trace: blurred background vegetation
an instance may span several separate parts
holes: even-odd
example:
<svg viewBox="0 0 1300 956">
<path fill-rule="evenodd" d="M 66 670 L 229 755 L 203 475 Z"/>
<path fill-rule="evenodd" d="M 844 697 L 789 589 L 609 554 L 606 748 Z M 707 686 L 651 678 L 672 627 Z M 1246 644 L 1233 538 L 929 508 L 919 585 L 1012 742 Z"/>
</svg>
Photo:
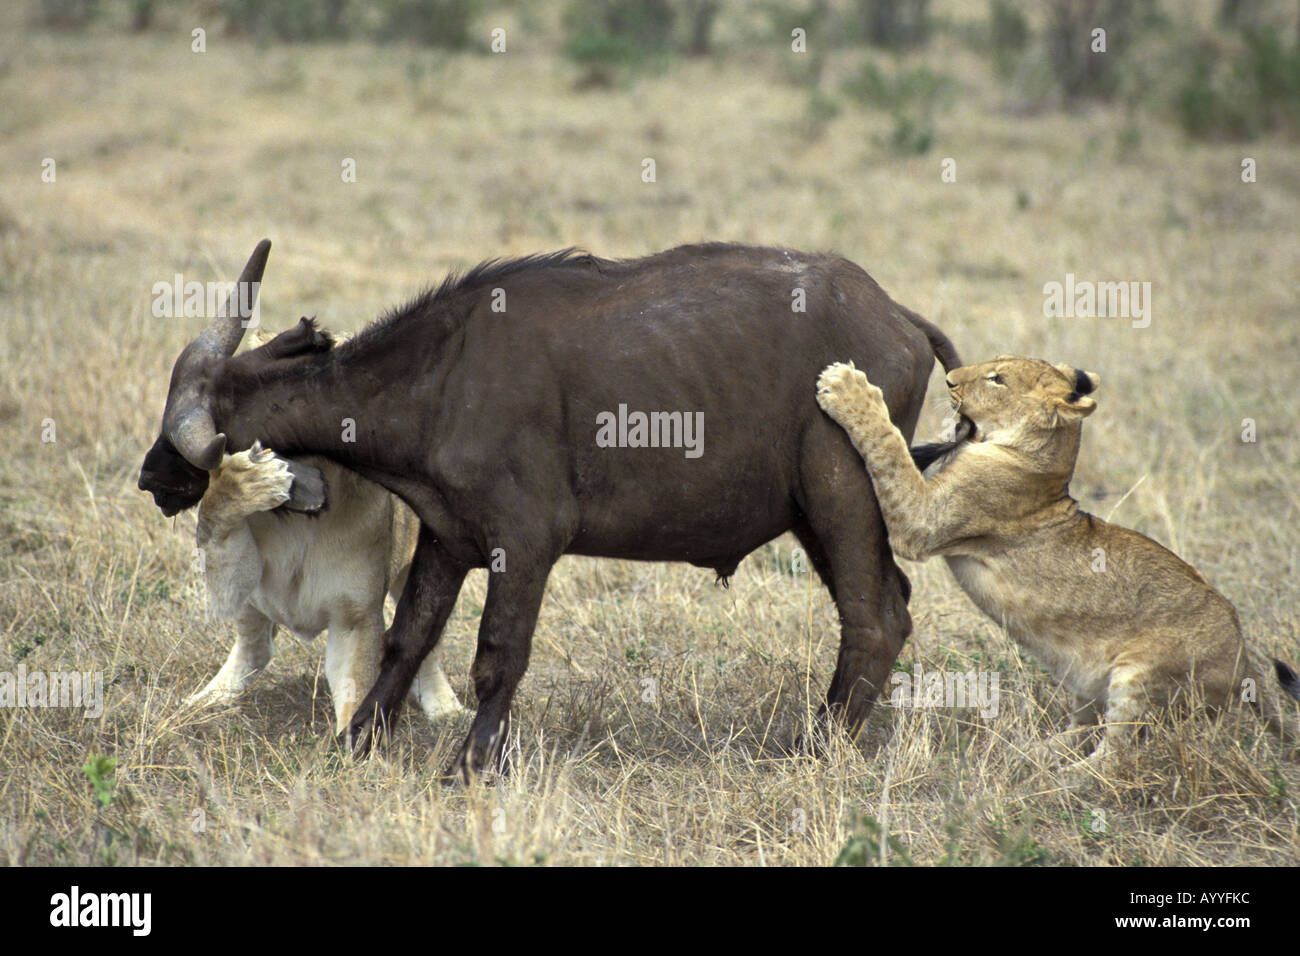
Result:
<svg viewBox="0 0 1300 956">
<path fill-rule="evenodd" d="M 885 110 L 894 118 L 888 145 L 901 153 L 925 153 L 934 141 L 937 118 L 961 93 L 952 77 L 910 61 L 938 34 L 947 32 L 983 58 L 1005 89 L 1008 109 L 1027 112 L 1081 108 L 1090 100 L 1120 102 L 1133 116 L 1163 114 L 1197 140 L 1247 140 L 1272 131 L 1293 137 L 1300 133 L 1300 0 L 1214 0 L 1211 17 L 1195 15 L 1206 6 L 1172 0 L 969 0 L 982 15 L 955 21 L 936 14 L 929 0 L 572 0 L 541 6 L 516 0 L 376 0 L 29 0 L 31 25 L 59 31 L 151 31 L 196 26 L 265 43 L 335 43 L 361 40 L 490 54 L 491 19 L 505 15 L 531 48 L 543 44 L 583 67 L 577 88 L 607 87 L 633 81 L 638 73 L 669 71 L 685 57 L 749 57 L 757 42 L 803 39 L 808 53 L 786 71 L 790 80 L 808 87 L 807 125 L 813 132 L 847 107 Z M 847 75 L 825 68 L 828 55 L 857 47 L 866 54 Z"/>
</svg>

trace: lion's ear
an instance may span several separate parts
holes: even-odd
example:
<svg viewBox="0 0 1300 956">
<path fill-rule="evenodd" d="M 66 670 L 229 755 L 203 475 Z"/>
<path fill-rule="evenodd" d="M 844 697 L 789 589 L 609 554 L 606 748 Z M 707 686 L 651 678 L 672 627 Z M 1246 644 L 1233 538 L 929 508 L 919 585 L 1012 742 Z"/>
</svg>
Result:
<svg viewBox="0 0 1300 956">
<path fill-rule="evenodd" d="M 1064 418 L 1077 420 L 1086 417 L 1096 410 L 1096 401 L 1086 396 L 1096 390 L 1100 383 L 1100 378 L 1097 374 L 1063 364 L 1053 366 L 1072 383 L 1072 391 L 1066 396 L 1057 400 L 1058 413 Z"/>
<path fill-rule="evenodd" d="M 1058 414 L 1067 419 L 1082 419 L 1093 413 L 1097 407 L 1097 401 L 1076 391 L 1058 400 Z"/>
<path fill-rule="evenodd" d="M 1084 395 L 1089 394 L 1096 390 L 1100 384 L 1100 377 L 1095 373 L 1075 368 L 1073 372 L 1075 380 L 1075 391 Z"/>
</svg>

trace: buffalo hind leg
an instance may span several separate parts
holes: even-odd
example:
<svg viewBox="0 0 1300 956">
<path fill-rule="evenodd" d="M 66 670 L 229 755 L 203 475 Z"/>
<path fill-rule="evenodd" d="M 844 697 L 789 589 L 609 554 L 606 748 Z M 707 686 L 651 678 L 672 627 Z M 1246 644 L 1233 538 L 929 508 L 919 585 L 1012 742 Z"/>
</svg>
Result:
<svg viewBox="0 0 1300 956">
<path fill-rule="evenodd" d="M 801 517 L 791 529 L 803 548 L 811 565 L 830 594 L 832 601 L 836 600 L 836 592 L 833 574 L 828 556 L 808 522 L 806 517 Z"/>
<path fill-rule="evenodd" d="M 529 661 L 532 637 L 550 570 L 550 563 L 535 563 L 530 567 L 521 562 L 503 571 L 491 573 L 477 640 L 477 649 L 471 672 L 478 702 L 476 714 L 469 732 L 445 773 L 446 778 L 457 777 L 467 783 L 488 768 L 500 768 L 502 748 L 507 736 L 512 700 Z"/>
<path fill-rule="evenodd" d="M 839 595 L 836 601 L 841 623 L 841 641 L 835 672 L 816 723 L 820 731 L 828 731 L 833 723 L 855 740 L 881 691 L 886 689 L 893 666 L 911 630 L 911 619 L 908 611 L 906 578 L 896 566 L 886 544 L 883 554 L 859 555 L 856 561 L 846 555 L 832 561 Z M 855 547 L 862 548 L 863 537 L 854 536 L 849 540 L 832 547 L 832 553 Z"/>
<path fill-rule="evenodd" d="M 425 658 L 437 645 L 468 570 L 467 566 L 451 558 L 428 529 L 422 525 L 409 575 L 397 606 L 392 626 L 385 634 L 383 655 L 378 678 L 353 714 L 345 733 L 355 755 L 364 756 L 395 718 Z"/>
<path fill-rule="evenodd" d="M 835 726 L 855 740 L 880 692 L 886 688 L 894 664 L 912 628 L 907 606 L 911 586 L 893 559 L 881 513 L 860 460 L 843 455 L 844 449 L 828 442 L 822 448 L 810 447 L 804 459 L 804 507 L 808 525 L 829 561 L 834 598 L 841 623 L 841 640 L 835 671 L 824 702 L 817 715 L 812 740 L 801 739 L 799 750 L 817 754 Z"/>
</svg>

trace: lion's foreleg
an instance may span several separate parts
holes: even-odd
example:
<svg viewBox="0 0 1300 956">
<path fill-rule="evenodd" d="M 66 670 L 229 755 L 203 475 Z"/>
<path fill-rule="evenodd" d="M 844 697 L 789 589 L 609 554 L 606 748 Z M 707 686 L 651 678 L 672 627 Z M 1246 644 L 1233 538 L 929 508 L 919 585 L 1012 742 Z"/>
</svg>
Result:
<svg viewBox="0 0 1300 956">
<path fill-rule="evenodd" d="M 892 422 L 882 391 L 869 382 L 865 374 L 849 365 L 835 364 L 824 370 L 819 378 L 817 398 L 820 405 L 848 434 L 854 446 L 865 460 L 886 524 L 893 550 L 902 557 L 919 561 L 935 553 L 931 541 L 933 502 L 926 481 L 913 462 L 905 439 Z"/>
</svg>

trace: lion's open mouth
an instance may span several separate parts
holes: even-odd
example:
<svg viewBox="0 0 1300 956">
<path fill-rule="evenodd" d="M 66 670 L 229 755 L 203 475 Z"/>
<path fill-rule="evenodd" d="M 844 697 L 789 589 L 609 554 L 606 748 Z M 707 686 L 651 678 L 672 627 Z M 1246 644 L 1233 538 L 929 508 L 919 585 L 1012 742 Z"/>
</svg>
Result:
<svg viewBox="0 0 1300 956">
<path fill-rule="evenodd" d="M 976 441 L 977 429 L 973 420 L 961 411 L 963 401 L 950 389 L 949 396 L 951 407 L 958 417 L 954 430 L 952 442 L 956 444 L 969 440 Z"/>
<path fill-rule="evenodd" d="M 972 419 L 962 413 L 958 412 L 958 420 L 954 430 L 953 441 L 958 443 L 964 441 L 970 440 L 972 441 L 976 440 L 976 426 Z"/>
</svg>

